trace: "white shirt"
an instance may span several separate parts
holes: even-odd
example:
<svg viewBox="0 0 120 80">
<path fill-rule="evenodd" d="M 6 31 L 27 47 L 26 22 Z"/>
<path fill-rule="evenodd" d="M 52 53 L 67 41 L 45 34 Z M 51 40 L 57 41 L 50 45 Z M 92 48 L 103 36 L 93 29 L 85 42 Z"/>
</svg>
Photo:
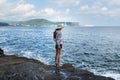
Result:
<svg viewBox="0 0 120 80">
<path fill-rule="evenodd" d="M 56 45 L 60 46 L 61 42 L 62 38 L 61 40 L 62 36 L 61 30 L 56 30 L 56 36 L 54 40 L 56 43 Z"/>
</svg>

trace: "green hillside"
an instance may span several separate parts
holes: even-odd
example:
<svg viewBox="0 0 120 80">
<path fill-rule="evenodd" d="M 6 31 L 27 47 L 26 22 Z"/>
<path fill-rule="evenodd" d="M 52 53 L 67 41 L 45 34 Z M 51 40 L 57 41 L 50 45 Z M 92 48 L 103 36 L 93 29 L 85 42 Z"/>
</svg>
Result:
<svg viewBox="0 0 120 80">
<path fill-rule="evenodd" d="M 60 24 L 71 26 L 74 26 L 79 24 L 76 22 L 54 22 L 44 19 L 32 19 L 30 20 L 25 21 L 13 22 L 9 23 L 10 25 L 15 26 L 51 26 L 55 25 Z"/>
<path fill-rule="evenodd" d="M 43 26 L 52 25 L 54 23 L 45 19 L 31 19 L 33 20 L 29 20 L 24 22 L 19 22 L 24 25 L 37 26 Z"/>
</svg>

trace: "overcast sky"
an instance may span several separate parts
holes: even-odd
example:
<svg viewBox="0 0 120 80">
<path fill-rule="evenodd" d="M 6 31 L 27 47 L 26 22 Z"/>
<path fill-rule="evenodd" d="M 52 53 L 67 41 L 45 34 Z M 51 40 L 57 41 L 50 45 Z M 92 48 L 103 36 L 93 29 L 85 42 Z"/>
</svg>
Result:
<svg viewBox="0 0 120 80">
<path fill-rule="evenodd" d="M 53 21 L 75 21 L 80 22 L 81 25 L 86 25 L 109 26 L 120 26 L 120 0 L 0 0 L 0 20 L 2 21 L 11 20 L 9 21 L 20 20 L 26 20 L 38 18 L 44 18 Z"/>
</svg>

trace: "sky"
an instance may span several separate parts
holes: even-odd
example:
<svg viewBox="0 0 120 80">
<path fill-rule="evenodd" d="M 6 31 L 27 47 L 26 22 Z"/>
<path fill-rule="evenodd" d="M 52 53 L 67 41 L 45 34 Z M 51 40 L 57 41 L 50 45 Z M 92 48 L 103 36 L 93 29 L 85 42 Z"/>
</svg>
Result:
<svg viewBox="0 0 120 80">
<path fill-rule="evenodd" d="M 79 22 L 81 26 L 82 25 L 87 25 L 104 26 L 120 26 L 120 0 L 0 0 L 0 21 L 17 21 L 33 19 L 39 19 L 43 18 L 52 21 L 64 21 Z"/>
</svg>

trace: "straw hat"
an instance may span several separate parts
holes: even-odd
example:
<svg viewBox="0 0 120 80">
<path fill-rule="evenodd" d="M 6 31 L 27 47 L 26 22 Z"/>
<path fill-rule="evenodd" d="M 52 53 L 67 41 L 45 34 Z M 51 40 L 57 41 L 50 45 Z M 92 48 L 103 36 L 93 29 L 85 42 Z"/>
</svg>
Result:
<svg viewBox="0 0 120 80">
<path fill-rule="evenodd" d="M 65 28 L 60 24 L 58 24 L 56 29 L 60 29 Z"/>
</svg>

